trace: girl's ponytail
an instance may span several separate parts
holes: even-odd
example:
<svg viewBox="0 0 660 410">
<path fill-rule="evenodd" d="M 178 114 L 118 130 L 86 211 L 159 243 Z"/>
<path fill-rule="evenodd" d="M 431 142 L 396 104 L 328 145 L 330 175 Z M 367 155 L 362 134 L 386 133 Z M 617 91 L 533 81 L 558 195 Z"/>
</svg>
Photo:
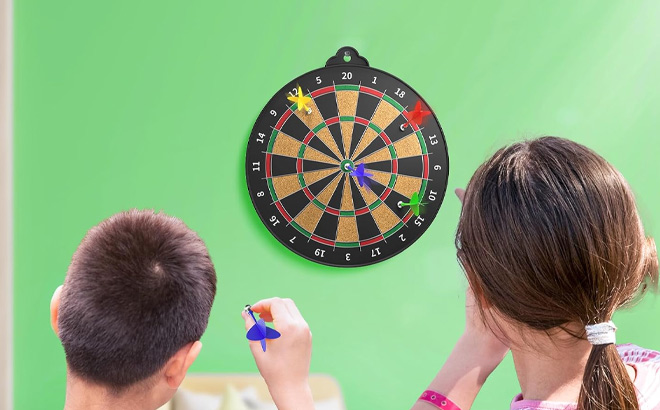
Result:
<svg viewBox="0 0 660 410">
<path fill-rule="evenodd" d="M 578 401 L 578 410 L 638 410 L 639 406 L 634 386 L 620 357 L 614 344 L 593 345 L 585 370 L 582 385 Z"/>
<path fill-rule="evenodd" d="M 510 145 L 499 150 L 476 171 L 467 187 L 456 236 L 457 255 L 470 283 L 480 290 L 485 301 L 505 317 L 522 324 L 525 328 L 546 333 L 561 330 L 572 336 L 581 337 L 570 326 L 606 320 L 620 307 L 636 301 L 649 288 L 658 289 L 658 253 L 652 238 L 646 238 L 632 190 L 623 177 L 614 167 L 593 151 L 575 142 L 553 137 L 544 137 Z M 604 340 L 590 340 L 593 345 L 586 366 L 578 402 L 579 410 L 639 410 L 635 388 L 611 338 Z"/>
</svg>

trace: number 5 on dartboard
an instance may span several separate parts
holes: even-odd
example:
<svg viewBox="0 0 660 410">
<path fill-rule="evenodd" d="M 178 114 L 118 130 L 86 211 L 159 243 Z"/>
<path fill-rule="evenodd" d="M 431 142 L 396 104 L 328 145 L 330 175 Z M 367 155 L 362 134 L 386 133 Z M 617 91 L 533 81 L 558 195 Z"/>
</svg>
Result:
<svg viewBox="0 0 660 410">
<path fill-rule="evenodd" d="M 446 190 L 448 174 L 448 157 L 443 133 L 437 118 L 422 97 L 406 83 L 383 71 L 370 67 L 367 60 L 353 48 L 344 47 L 328 60 L 325 67 L 303 74 L 283 86 L 263 108 L 254 125 L 247 147 L 246 170 L 248 189 L 254 206 L 264 225 L 288 249 L 312 261 L 333 266 L 352 267 L 381 262 L 399 253 L 411 245 L 430 227 L 440 208 Z"/>
</svg>

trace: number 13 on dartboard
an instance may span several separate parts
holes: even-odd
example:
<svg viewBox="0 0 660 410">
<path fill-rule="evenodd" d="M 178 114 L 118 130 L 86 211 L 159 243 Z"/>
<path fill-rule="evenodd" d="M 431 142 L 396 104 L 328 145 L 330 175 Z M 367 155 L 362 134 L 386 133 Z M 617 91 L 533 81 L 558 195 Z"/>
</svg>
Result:
<svg viewBox="0 0 660 410">
<path fill-rule="evenodd" d="M 426 231 L 437 214 L 445 194 L 448 176 L 448 154 L 441 126 L 427 103 L 407 84 L 386 72 L 370 67 L 367 60 L 351 47 L 344 47 L 328 60 L 325 67 L 304 74 L 285 85 L 268 102 L 257 119 L 249 138 L 246 159 L 246 171 L 248 190 L 255 209 L 266 227 L 284 246 L 307 259 L 326 265 L 345 267 L 364 266 L 382 261 L 399 253 L 411 245 Z"/>
</svg>

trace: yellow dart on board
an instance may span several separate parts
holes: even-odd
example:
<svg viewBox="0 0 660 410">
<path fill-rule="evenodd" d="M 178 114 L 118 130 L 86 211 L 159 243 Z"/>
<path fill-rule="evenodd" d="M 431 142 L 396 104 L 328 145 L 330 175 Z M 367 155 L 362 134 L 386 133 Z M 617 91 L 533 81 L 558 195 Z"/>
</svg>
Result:
<svg viewBox="0 0 660 410">
<path fill-rule="evenodd" d="M 305 96 L 302 91 L 301 87 L 298 84 L 297 91 L 297 95 L 293 95 L 292 93 L 287 97 L 289 101 L 297 104 L 297 110 L 299 111 L 306 110 L 307 114 L 311 114 L 312 110 L 306 104 L 311 101 L 311 97 Z"/>
</svg>

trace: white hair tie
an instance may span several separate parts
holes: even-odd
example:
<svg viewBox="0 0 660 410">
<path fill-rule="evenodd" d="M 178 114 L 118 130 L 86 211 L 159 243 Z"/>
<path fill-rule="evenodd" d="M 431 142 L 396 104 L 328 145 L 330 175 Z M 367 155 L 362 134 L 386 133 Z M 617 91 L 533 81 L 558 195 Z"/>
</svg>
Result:
<svg viewBox="0 0 660 410">
<path fill-rule="evenodd" d="M 617 328 L 611 320 L 609 321 L 585 326 L 587 340 L 593 345 L 599 345 L 614 344 L 616 341 L 615 332 Z"/>
</svg>

